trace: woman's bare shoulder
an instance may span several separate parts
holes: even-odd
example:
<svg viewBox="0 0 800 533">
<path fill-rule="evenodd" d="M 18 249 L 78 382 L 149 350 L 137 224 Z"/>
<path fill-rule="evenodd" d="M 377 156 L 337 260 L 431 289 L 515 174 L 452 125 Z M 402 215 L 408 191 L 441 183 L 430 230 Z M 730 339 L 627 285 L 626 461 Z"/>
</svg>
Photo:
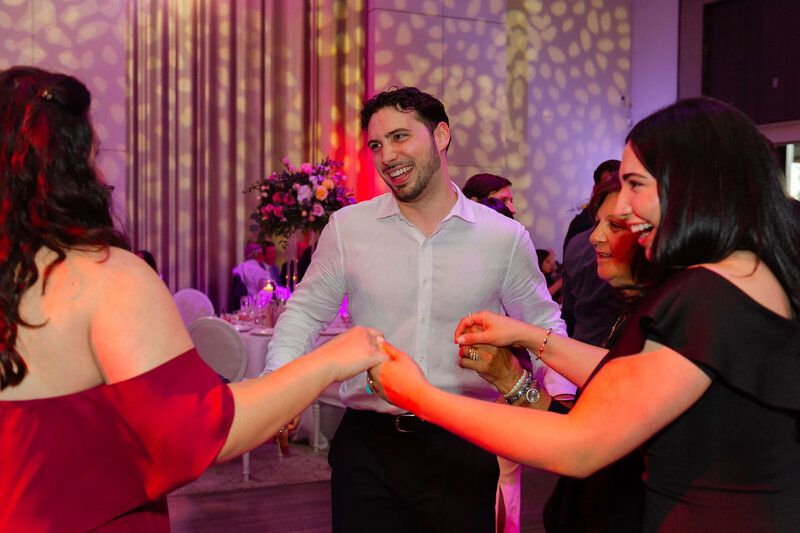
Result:
<svg viewBox="0 0 800 533">
<path fill-rule="evenodd" d="M 129 378 L 151 369 L 191 348 L 192 344 L 168 288 L 149 266 L 134 254 L 118 248 L 111 247 L 105 250 L 78 250 L 70 252 L 72 259 L 86 269 L 87 276 L 93 278 L 90 289 L 94 306 L 91 322 L 91 336 L 94 353 L 111 382 Z"/>
</svg>

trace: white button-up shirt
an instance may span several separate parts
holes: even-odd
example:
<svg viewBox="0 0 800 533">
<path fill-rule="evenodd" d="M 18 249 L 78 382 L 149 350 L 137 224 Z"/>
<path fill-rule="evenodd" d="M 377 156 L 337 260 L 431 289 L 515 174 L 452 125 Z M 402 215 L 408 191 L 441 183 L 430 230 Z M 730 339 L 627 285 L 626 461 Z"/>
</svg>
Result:
<svg viewBox="0 0 800 533">
<path fill-rule="evenodd" d="M 404 217 L 391 193 L 340 210 L 333 214 L 322 233 L 310 266 L 278 322 L 268 349 L 266 371 L 274 370 L 312 349 L 319 333 L 336 317 L 346 293 L 352 324 L 381 329 L 387 340 L 414 358 L 432 385 L 454 393 L 494 401 L 500 393 L 474 371 L 458 367 L 458 347 L 453 340 L 456 326 L 461 318 L 482 309 L 506 313 L 512 317 L 565 334 L 565 328 L 557 306 L 549 295 L 544 278 L 539 270 L 534 247 L 526 230 L 519 223 L 468 199 L 453 185 L 458 195 L 457 203 L 428 238 Z M 346 406 L 356 409 L 395 413 L 403 412 L 365 390 L 366 379 L 363 373 L 343 383 L 339 393 Z M 574 393 L 576 387 L 557 373 L 534 360 L 535 374 L 551 395 Z"/>
</svg>

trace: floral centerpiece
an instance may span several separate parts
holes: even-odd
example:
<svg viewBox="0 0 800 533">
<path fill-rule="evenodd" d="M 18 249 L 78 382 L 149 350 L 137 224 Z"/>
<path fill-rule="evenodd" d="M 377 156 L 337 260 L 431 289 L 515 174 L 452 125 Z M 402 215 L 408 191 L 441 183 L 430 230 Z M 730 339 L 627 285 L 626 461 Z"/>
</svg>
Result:
<svg viewBox="0 0 800 533">
<path fill-rule="evenodd" d="M 275 172 L 251 185 L 248 190 L 259 195 L 259 203 L 250 217 L 255 223 L 250 228 L 252 232 L 257 232 L 257 242 L 263 242 L 271 237 L 278 238 L 281 246 L 285 248 L 287 240 L 297 232 L 310 231 L 319 232 L 326 224 L 331 214 L 342 207 L 355 203 L 350 190 L 343 186 L 344 174 L 340 171 L 344 163 L 326 158 L 318 164 L 303 163 L 298 170 L 290 162 L 288 158 L 283 158 L 284 169 L 280 173 Z"/>
</svg>

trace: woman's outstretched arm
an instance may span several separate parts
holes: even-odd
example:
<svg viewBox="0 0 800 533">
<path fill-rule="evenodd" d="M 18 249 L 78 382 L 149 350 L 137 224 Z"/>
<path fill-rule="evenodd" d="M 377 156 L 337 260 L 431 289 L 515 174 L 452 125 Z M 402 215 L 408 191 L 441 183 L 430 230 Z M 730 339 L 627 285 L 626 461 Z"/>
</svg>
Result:
<svg viewBox="0 0 800 533">
<path fill-rule="evenodd" d="M 676 418 L 700 398 L 710 384 L 710 379 L 694 364 L 675 351 L 648 340 L 642 353 L 610 360 L 588 385 L 569 414 L 565 415 L 529 409 L 522 409 L 458 396 L 435 388 L 428 384 L 417 364 L 404 353 L 384 342 L 383 349 L 391 356 L 391 360 L 370 371 L 373 379 L 378 378 L 381 384 L 379 391 L 393 403 L 451 431 L 498 455 L 532 466 L 575 477 L 584 477 L 620 458 L 645 441 Z"/>
<path fill-rule="evenodd" d="M 217 458 L 217 462 L 223 462 L 239 455 L 257 446 L 277 434 L 281 427 L 285 426 L 314 401 L 325 388 L 335 381 L 343 381 L 387 359 L 386 355 L 378 349 L 379 331 L 362 327 L 355 327 L 329 341 L 318 348 L 273 372 L 252 380 L 231 384 L 235 406 L 235 414 L 227 440 Z"/>
</svg>

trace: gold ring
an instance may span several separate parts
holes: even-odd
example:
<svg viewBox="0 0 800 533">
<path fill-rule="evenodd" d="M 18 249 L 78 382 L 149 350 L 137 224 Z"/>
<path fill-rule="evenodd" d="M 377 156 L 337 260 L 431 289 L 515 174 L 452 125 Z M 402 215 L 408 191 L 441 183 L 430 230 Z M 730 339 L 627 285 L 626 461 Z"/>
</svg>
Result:
<svg viewBox="0 0 800 533">
<path fill-rule="evenodd" d="M 468 357 L 473 360 L 477 360 L 479 359 L 479 355 L 477 349 L 473 346 L 471 346 L 468 351 Z"/>
</svg>

